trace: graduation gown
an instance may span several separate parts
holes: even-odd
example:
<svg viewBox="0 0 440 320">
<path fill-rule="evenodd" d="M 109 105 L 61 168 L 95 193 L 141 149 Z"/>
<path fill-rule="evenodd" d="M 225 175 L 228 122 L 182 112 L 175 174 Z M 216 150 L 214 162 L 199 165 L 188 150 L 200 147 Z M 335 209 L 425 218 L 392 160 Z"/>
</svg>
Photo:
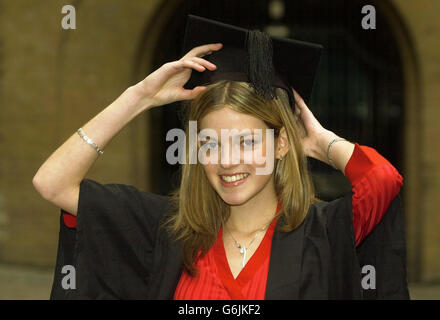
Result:
<svg viewBox="0 0 440 320">
<path fill-rule="evenodd" d="M 119 184 L 101 184 L 89 178 L 81 181 L 77 217 L 77 229 L 69 228 L 64 223 L 61 209 L 59 241 L 51 299 L 172 299 L 183 269 L 183 264 L 180 257 L 180 242 L 172 240 L 162 229 L 159 233 L 159 222 L 164 217 L 168 207 L 168 197 L 140 191 L 134 186 Z M 359 246 L 355 246 L 352 218 L 352 192 L 330 202 L 313 203 L 302 225 L 290 233 L 281 232 L 275 229 L 273 236 L 265 299 L 409 299 L 407 281 L 405 227 L 400 193 L 394 198 L 381 221 Z M 63 280 L 69 274 L 62 268 L 67 265 L 73 266 L 75 286 L 67 289 Z M 366 286 L 361 283 L 366 276 L 375 278 L 375 286 Z M 277 224 L 281 223 L 283 219 L 278 219 Z M 371 265 L 374 269 L 374 275 L 371 271 Z"/>
</svg>

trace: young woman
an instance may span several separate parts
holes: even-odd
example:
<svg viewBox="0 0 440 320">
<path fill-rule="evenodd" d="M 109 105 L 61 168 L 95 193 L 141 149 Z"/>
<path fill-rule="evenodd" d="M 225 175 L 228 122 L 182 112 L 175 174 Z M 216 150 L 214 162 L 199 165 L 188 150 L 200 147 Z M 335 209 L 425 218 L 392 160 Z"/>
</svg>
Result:
<svg viewBox="0 0 440 320">
<path fill-rule="evenodd" d="M 165 64 L 139 83 L 129 88 L 110 105 L 81 128 L 82 137 L 76 133 L 51 155 L 38 171 L 33 181 L 35 187 L 45 199 L 62 208 L 60 239 L 52 298 L 229 299 L 362 298 L 364 289 L 361 274 L 364 263 L 373 263 L 380 287 L 392 267 L 401 265 L 405 257 L 401 254 L 403 247 L 387 223 L 377 237 L 371 234 L 382 219 L 395 219 L 400 210 L 395 199 L 402 185 L 402 178 L 393 166 L 373 149 L 346 141 L 322 127 L 299 95 L 295 93 L 297 112 L 292 112 L 286 92 L 277 88 L 278 99 L 268 101 L 256 95 L 247 82 L 222 81 L 188 90 L 183 88 L 193 71 L 215 70 L 216 66 L 202 57 L 222 48 L 222 44 L 209 44 L 193 48 L 182 59 Z M 180 187 L 170 198 L 140 191 L 136 187 L 120 184 L 100 184 L 85 177 L 100 153 L 117 133 L 134 118 L 144 111 L 180 100 L 190 100 L 186 121 L 197 121 L 198 130 L 211 129 L 220 137 L 222 129 L 251 130 L 240 138 L 238 146 L 240 158 L 239 164 L 232 161 L 233 141 L 198 140 L 198 149 L 209 147 L 209 155 L 218 157 L 219 163 L 182 164 Z M 353 186 L 353 193 L 329 203 L 316 200 L 312 181 L 307 168 L 306 157 L 312 157 L 335 167 L 345 174 Z M 391 276 L 388 287 L 377 293 L 378 297 L 406 297 L 405 279 Z M 267 150 L 273 150 L 272 160 L 244 162 L 245 153 L 262 147 L 264 158 Z M 76 273 L 74 288 L 66 279 L 65 265 L 73 266 Z M 273 143 L 264 133 L 260 138 L 253 134 L 257 129 L 274 129 Z M 269 161 L 275 162 L 273 171 L 267 175 L 255 173 Z M 360 250 L 361 244 L 370 233 L 372 242 Z M 382 241 L 382 247 L 374 250 L 378 240 Z M 395 252 L 384 263 L 384 257 L 390 252 Z"/>
</svg>

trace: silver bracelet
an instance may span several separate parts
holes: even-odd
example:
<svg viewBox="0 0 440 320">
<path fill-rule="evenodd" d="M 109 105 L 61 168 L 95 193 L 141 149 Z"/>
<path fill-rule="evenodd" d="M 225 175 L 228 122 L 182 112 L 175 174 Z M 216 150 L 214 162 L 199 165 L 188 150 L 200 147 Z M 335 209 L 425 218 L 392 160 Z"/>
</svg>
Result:
<svg viewBox="0 0 440 320">
<path fill-rule="evenodd" d="M 94 148 L 97 151 L 98 155 L 102 155 L 104 152 L 96 145 L 97 144 L 83 132 L 82 128 L 79 128 L 77 131 L 81 138 Z"/>
<path fill-rule="evenodd" d="M 334 169 L 338 169 L 334 166 L 334 164 L 331 158 L 330 159 L 330 154 L 331 148 L 333 144 L 334 143 L 340 141 L 347 141 L 346 139 L 342 138 L 336 138 L 332 140 L 329 144 L 327 152 L 327 157 L 329 162 Z"/>
</svg>

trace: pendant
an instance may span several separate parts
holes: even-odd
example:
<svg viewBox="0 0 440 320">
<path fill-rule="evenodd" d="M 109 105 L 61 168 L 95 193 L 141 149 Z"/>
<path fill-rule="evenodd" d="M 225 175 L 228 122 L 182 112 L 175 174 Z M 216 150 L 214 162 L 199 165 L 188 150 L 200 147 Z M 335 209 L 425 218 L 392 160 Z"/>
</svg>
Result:
<svg viewBox="0 0 440 320">
<path fill-rule="evenodd" d="M 246 255 L 246 249 L 243 247 L 242 247 L 244 255 L 243 256 L 242 267 L 243 269 L 245 265 Z"/>
<path fill-rule="evenodd" d="M 245 253 L 245 248 L 244 247 L 240 247 L 240 253 L 243 254 Z"/>
</svg>

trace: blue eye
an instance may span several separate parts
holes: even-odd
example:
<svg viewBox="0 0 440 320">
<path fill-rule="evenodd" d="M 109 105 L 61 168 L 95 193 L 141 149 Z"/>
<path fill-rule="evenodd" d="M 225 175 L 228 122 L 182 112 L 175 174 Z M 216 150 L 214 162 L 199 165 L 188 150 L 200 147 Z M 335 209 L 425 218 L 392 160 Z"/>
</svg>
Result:
<svg viewBox="0 0 440 320">
<path fill-rule="evenodd" d="M 217 148 L 218 144 L 217 146 L 217 142 L 207 142 L 202 145 L 206 148 L 214 149 Z"/>
<path fill-rule="evenodd" d="M 242 144 L 245 146 L 254 146 L 256 142 L 255 141 L 254 139 L 246 139 L 242 141 Z"/>
</svg>

